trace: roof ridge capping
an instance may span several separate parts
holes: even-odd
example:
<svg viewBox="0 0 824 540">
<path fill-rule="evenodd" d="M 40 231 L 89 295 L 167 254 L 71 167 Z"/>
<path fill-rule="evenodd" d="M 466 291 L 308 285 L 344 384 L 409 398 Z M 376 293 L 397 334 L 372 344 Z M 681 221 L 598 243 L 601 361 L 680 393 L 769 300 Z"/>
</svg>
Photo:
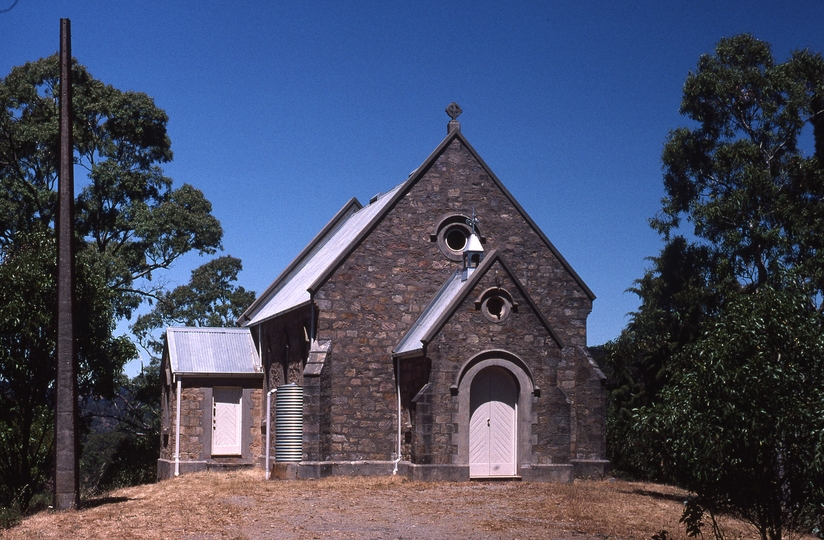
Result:
<svg viewBox="0 0 824 540">
<path fill-rule="evenodd" d="M 177 331 L 194 332 L 249 332 L 250 330 L 244 327 L 223 327 L 201 326 L 168 326 L 165 331 L 179 332 Z"/>
</svg>

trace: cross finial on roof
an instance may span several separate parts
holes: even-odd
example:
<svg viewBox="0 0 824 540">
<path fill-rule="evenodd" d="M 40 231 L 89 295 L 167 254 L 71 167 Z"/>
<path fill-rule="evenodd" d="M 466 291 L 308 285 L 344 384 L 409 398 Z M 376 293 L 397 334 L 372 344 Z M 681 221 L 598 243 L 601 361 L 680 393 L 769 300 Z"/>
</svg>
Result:
<svg viewBox="0 0 824 540">
<path fill-rule="evenodd" d="M 455 102 L 451 102 L 445 110 L 451 119 L 448 125 L 447 129 L 447 133 L 450 133 L 454 130 L 460 130 L 460 122 L 457 121 L 457 117 L 462 113 L 462 108 Z"/>
</svg>

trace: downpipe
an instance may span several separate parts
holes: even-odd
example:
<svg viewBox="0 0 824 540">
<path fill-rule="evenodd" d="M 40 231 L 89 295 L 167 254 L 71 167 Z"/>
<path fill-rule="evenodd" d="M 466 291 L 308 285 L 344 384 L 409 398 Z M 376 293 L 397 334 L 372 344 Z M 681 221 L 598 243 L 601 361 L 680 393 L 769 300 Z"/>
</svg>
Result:
<svg viewBox="0 0 824 540">
<path fill-rule="evenodd" d="M 180 438 L 181 404 L 181 379 L 177 377 L 176 400 L 176 409 L 175 450 L 175 463 L 174 476 L 179 477 L 180 453 Z"/>
<path fill-rule="evenodd" d="M 268 391 L 267 396 L 267 405 L 266 403 L 267 411 L 266 432 L 265 467 L 265 479 L 270 480 L 270 441 L 271 407 L 271 395 L 277 392 L 277 387 Z"/>
<path fill-rule="evenodd" d="M 397 385 L 396 383 L 397 391 L 397 451 L 396 458 L 394 461 L 394 468 L 392 474 L 394 477 L 398 472 L 398 466 L 401 459 L 402 445 L 402 413 L 400 381 L 400 369 L 401 359 L 397 358 L 397 368 L 396 372 L 397 376 Z"/>
</svg>

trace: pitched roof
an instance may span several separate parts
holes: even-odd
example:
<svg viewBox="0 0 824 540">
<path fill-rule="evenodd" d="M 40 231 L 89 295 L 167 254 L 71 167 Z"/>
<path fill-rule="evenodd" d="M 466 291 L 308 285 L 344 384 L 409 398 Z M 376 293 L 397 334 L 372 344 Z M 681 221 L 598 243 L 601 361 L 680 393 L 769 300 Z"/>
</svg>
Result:
<svg viewBox="0 0 824 540">
<path fill-rule="evenodd" d="M 424 310 L 400 341 L 393 352 L 393 356 L 409 356 L 422 354 L 427 344 L 434 339 L 467 295 L 474 290 L 478 282 L 496 262 L 502 266 L 542 324 L 559 347 L 563 348 L 562 342 L 542 313 L 537 307 L 525 288 L 511 271 L 497 250 L 492 250 L 481 264 L 466 281 L 461 281 L 461 271 L 457 271 L 450 276 L 430 303 Z"/>
<path fill-rule="evenodd" d="M 421 165 L 402 183 L 364 207 L 355 199 L 351 199 L 313 240 L 237 321 L 242 326 L 250 326 L 309 303 L 312 295 L 346 259 L 360 242 L 407 191 L 419 181 L 449 144 L 457 138 L 485 170 L 493 181 L 537 233 L 546 245 L 591 300 L 595 300 L 595 295 L 584 282 L 468 142 L 459 128 L 451 131 Z"/>
<path fill-rule="evenodd" d="M 356 199 L 351 199 L 288 267 L 246 311 L 238 321 L 243 326 L 253 325 L 310 302 L 311 297 L 309 290 L 312 284 L 322 275 L 347 251 L 364 230 L 392 199 L 392 195 L 402 186 L 399 186 L 380 196 L 364 208 Z"/>
<path fill-rule="evenodd" d="M 552 243 L 541 229 L 534 221 L 475 150 L 461 133 L 459 128 L 449 134 L 454 133 L 454 137 L 460 139 L 461 143 L 467 149 L 483 168 L 494 182 L 528 223 L 532 229 L 536 232 L 557 259 L 581 288 L 591 301 L 597 298 L 592 291 Z M 452 141 L 449 135 L 427 160 L 433 160 L 444 146 Z M 428 166 L 429 161 L 425 162 Z"/>
<path fill-rule="evenodd" d="M 262 373 L 260 361 L 249 329 L 241 328 L 172 327 L 166 329 L 166 343 L 172 372 L 176 374 L 199 375 L 256 375 Z"/>
</svg>

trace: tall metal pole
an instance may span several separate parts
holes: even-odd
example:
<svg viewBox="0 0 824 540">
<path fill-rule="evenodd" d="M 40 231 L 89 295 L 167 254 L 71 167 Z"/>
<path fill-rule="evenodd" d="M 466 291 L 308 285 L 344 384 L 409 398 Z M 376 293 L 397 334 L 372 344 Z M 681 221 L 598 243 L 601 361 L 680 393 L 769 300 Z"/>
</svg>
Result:
<svg viewBox="0 0 824 540">
<path fill-rule="evenodd" d="M 57 320 L 57 370 L 55 416 L 55 446 L 54 509 L 65 509 L 76 508 L 79 502 L 79 494 L 77 412 L 77 391 L 74 316 L 74 301 L 75 289 L 73 231 L 74 225 L 74 204 L 72 112 L 71 50 L 70 19 L 60 19 L 61 25 L 60 40 L 59 157 L 58 208 L 56 224 L 57 244 L 57 295 L 58 299 Z"/>
</svg>

